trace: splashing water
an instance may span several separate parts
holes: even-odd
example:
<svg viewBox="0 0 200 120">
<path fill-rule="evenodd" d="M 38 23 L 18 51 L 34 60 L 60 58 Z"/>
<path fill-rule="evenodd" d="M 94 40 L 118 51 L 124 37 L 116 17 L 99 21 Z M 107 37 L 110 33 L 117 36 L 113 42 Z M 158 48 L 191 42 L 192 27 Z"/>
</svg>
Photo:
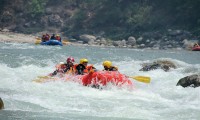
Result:
<svg viewBox="0 0 200 120">
<path fill-rule="evenodd" d="M 200 66 L 199 62 L 200 58 L 200 52 L 182 51 L 177 51 L 137 50 L 133 49 L 111 48 L 86 47 L 80 46 L 65 46 L 61 47 L 57 46 L 38 46 L 30 44 L 4 43 L 0 43 L 0 97 L 4 100 L 5 109 L 0 112 L 0 118 L 5 119 L 57 119 L 55 120 L 64 119 L 106 119 L 110 120 L 115 119 L 145 119 L 153 120 L 157 119 L 168 120 L 172 119 L 175 120 L 186 120 L 190 119 L 197 120 L 200 118 L 200 91 L 199 93 L 200 88 L 184 88 L 175 85 L 180 78 L 196 73 L 200 73 Z M 120 72 L 129 76 L 136 76 L 138 75 L 151 77 L 151 84 L 146 84 L 133 80 L 135 88 L 134 90 L 130 90 L 125 87 L 121 88 L 111 85 L 107 86 L 106 89 L 101 90 L 83 86 L 77 82 L 69 81 L 65 82 L 61 80 L 44 83 L 41 84 L 32 82 L 37 76 L 44 76 L 54 71 L 56 64 L 62 61 L 65 61 L 68 56 L 73 56 L 78 64 L 80 58 L 88 58 L 89 63 L 93 64 L 99 70 L 103 69 L 101 64 L 105 60 L 109 60 L 113 61 L 113 64 L 119 67 Z M 142 63 L 155 61 L 156 60 L 168 60 L 176 64 L 177 69 L 171 69 L 168 73 L 160 69 L 146 72 L 139 71 Z"/>
</svg>

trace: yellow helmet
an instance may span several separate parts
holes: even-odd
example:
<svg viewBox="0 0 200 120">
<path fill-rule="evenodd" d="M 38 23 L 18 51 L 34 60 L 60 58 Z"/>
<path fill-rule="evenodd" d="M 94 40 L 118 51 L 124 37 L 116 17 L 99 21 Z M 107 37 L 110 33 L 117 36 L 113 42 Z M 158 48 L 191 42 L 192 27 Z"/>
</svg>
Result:
<svg viewBox="0 0 200 120">
<path fill-rule="evenodd" d="M 87 62 L 89 61 L 85 58 L 81 58 L 83 59 L 80 59 L 80 64 L 84 64 L 82 63 Z"/>
<path fill-rule="evenodd" d="M 56 36 L 60 36 L 58 33 Z"/>
<path fill-rule="evenodd" d="M 103 66 L 105 66 L 109 68 L 112 66 L 112 62 L 111 61 L 107 61 L 107 60 L 103 62 Z"/>
</svg>

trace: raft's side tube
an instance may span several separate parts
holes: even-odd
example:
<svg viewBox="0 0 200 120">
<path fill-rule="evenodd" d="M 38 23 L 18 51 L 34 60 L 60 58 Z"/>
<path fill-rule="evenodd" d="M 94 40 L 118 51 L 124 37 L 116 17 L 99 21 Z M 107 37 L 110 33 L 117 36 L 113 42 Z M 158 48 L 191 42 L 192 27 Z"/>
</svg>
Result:
<svg viewBox="0 0 200 120">
<path fill-rule="evenodd" d="M 92 85 L 102 85 L 104 86 L 108 84 L 106 83 L 111 83 L 117 86 L 120 86 L 124 84 L 131 85 L 132 85 L 132 81 L 130 80 L 124 75 L 116 71 L 99 71 L 101 72 L 97 72 L 91 73 L 87 75 L 83 76 L 82 80 L 82 84 L 85 86 Z"/>
<path fill-rule="evenodd" d="M 200 47 L 196 47 L 191 50 L 193 51 L 200 51 Z"/>
<path fill-rule="evenodd" d="M 50 40 L 48 41 L 39 43 L 42 45 L 58 45 L 63 46 L 62 42 L 61 42 L 57 40 Z"/>
</svg>

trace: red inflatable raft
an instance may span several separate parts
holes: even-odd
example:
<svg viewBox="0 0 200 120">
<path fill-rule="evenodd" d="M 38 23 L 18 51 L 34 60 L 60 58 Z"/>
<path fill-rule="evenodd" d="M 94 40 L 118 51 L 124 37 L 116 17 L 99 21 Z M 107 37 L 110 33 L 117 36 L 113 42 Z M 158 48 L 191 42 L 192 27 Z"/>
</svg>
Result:
<svg viewBox="0 0 200 120">
<path fill-rule="evenodd" d="M 83 75 L 85 76 L 80 77 L 81 81 L 84 86 L 93 85 L 100 85 L 105 86 L 110 83 L 117 86 L 127 85 L 131 85 L 131 86 L 133 85 L 131 80 L 130 80 L 124 75 L 116 71 L 99 71 L 97 72 L 91 73 L 87 75 Z"/>
<path fill-rule="evenodd" d="M 200 46 L 199 47 L 195 47 L 191 50 L 194 51 L 200 51 Z"/>
<path fill-rule="evenodd" d="M 86 86 L 90 86 L 94 87 L 105 86 L 109 84 L 110 84 L 121 87 L 122 86 L 128 86 L 132 88 L 134 87 L 132 81 L 130 80 L 124 75 L 116 71 L 97 71 L 97 72 L 86 74 L 88 75 L 67 75 L 62 77 L 58 77 L 42 76 L 35 80 L 32 81 L 36 82 L 41 83 L 52 81 L 62 80 L 67 81 L 72 80 L 70 81 L 78 82 L 83 85 Z"/>
</svg>

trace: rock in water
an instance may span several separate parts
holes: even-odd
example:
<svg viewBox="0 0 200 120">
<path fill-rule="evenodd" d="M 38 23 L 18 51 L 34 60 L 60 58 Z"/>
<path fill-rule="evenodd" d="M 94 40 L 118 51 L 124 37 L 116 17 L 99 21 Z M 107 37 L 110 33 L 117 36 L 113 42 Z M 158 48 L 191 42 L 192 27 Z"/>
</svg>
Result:
<svg viewBox="0 0 200 120">
<path fill-rule="evenodd" d="M 180 79 L 177 84 L 176 86 L 180 86 L 179 85 L 183 87 L 188 87 L 188 86 L 192 87 L 196 88 L 194 87 L 199 87 L 200 85 L 200 75 L 194 74 L 195 75 L 187 76 L 185 77 Z"/>
<path fill-rule="evenodd" d="M 1 98 L 0 99 L 0 110 L 3 109 L 4 109 L 4 104 Z"/>
</svg>

